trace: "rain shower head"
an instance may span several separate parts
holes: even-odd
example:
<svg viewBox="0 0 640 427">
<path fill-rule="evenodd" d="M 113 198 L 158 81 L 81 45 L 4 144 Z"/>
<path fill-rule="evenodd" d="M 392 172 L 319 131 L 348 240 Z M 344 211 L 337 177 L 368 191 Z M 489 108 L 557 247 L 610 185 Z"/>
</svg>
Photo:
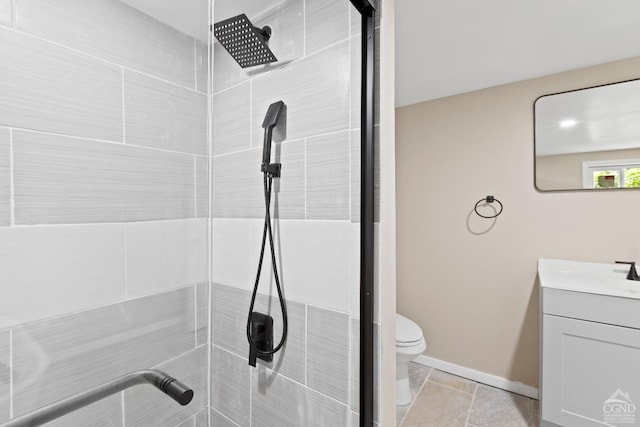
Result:
<svg viewBox="0 0 640 427">
<path fill-rule="evenodd" d="M 221 44 L 238 63 L 243 68 L 265 64 L 278 61 L 268 46 L 267 43 L 271 35 L 271 28 L 267 26 L 261 29 L 253 26 L 245 14 L 239 15 L 214 24 L 214 34 Z"/>
</svg>

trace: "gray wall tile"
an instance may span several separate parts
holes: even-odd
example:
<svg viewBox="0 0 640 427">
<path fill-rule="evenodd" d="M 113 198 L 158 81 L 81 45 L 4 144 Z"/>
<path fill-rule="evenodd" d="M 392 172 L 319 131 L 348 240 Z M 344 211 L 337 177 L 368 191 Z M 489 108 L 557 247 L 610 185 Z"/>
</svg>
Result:
<svg viewBox="0 0 640 427">
<path fill-rule="evenodd" d="M 196 285 L 195 289 L 196 295 L 196 345 L 199 346 L 208 343 L 209 331 L 209 291 L 210 287 L 208 283 L 201 283 Z"/>
<path fill-rule="evenodd" d="M 360 194 L 361 188 L 360 184 L 361 180 L 361 135 L 359 130 L 351 131 L 351 222 L 360 222 Z M 380 173 L 380 125 L 374 126 L 374 222 L 380 222 Z"/>
<path fill-rule="evenodd" d="M 195 416 L 194 416 L 190 418 L 181 423 L 177 426 L 175 427 L 195 427 Z M 169 426 L 172 427 L 174 426 Z"/>
<path fill-rule="evenodd" d="M 209 218 L 209 158 L 205 157 L 195 156 L 196 178 L 196 214 L 198 218 Z"/>
<path fill-rule="evenodd" d="M 210 412 L 211 427 L 238 427 L 240 426 L 214 409 L 211 409 Z"/>
<path fill-rule="evenodd" d="M 306 363 L 305 359 L 306 347 L 306 309 L 305 305 L 290 300 L 286 302 L 288 318 L 288 333 L 286 343 L 280 351 L 274 355 L 274 360 L 270 362 L 258 360 L 259 364 L 300 383 L 305 384 L 305 375 Z M 277 297 L 270 297 L 260 294 L 256 299 L 254 310 L 263 313 L 271 315 L 274 321 L 274 346 L 279 344 L 282 334 L 282 316 L 279 301 Z M 277 294 L 274 287 L 273 294 Z"/>
<path fill-rule="evenodd" d="M 212 158 L 212 196 L 211 205 L 213 218 L 257 218 L 264 217 L 264 199 L 262 187 L 262 176 L 260 172 L 261 156 L 261 150 L 254 149 Z"/>
<path fill-rule="evenodd" d="M 0 27 L 0 58 L 0 91 L 2 98 L 0 105 L 0 124 L 9 126 L 117 141 L 122 141 L 122 72 L 119 68 L 65 48 L 27 35 Z M 48 2 L 50 8 L 65 9 L 57 3 Z M 73 29 L 75 38 L 84 39 L 77 36 L 77 30 Z"/>
<path fill-rule="evenodd" d="M 249 149 L 251 145 L 250 137 L 251 133 L 250 96 L 250 83 L 247 82 L 213 95 L 212 129 L 213 135 L 213 145 L 212 149 L 213 155 L 227 154 L 232 152 Z"/>
<path fill-rule="evenodd" d="M 361 35 L 362 27 L 362 18 L 360 14 L 355 7 L 351 7 L 351 15 L 350 19 L 351 25 L 350 30 L 350 34 L 352 37 Z"/>
<path fill-rule="evenodd" d="M 125 424 L 128 427 L 166 426 L 171 427 L 193 417 L 200 411 L 208 406 L 207 389 L 207 347 L 204 346 L 171 360 L 160 364 L 153 367 L 179 380 L 194 391 L 193 400 L 186 406 L 180 406 L 162 393 L 147 386 L 130 388 L 124 392 Z"/>
<path fill-rule="evenodd" d="M 247 362 L 247 358 L 241 358 L 222 349 L 213 345 L 211 355 L 211 372 L 212 376 L 211 381 L 211 407 L 215 409 L 241 426 L 249 426 L 250 388 L 250 367 Z"/>
<path fill-rule="evenodd" d="M 201 92 L 208 93 L 208 86 L 209 52 L 209 48 L 208 44 L 198 40 L 195 41 L 196 55 L 196 89 Z"/>
<path fill-rule="evenodd" d="M 211 224 L 211 231 L 212 235 L 210 257 L 211 281 L 241 288 L 248 289 L 255 280 L 256 271 L 259 254 L 259 247 L 261 235 L 264 219 L 212 219 Z"/>
<path fill-rule="evenodd" d="M 68 427 L 72 426 L 111 427 L 123 427 L 122 418 L 121 394 L 119 393 L 100 401 L 66 415 L 46 424 L 47 427 Z"/>
<path fill-rule="evenodd" d="M 264 368 L 252 369 L 252 406 L 251 415 L 252 427 L 297 427 L 301 426 L 310 427 L 346 426 L 348 421 L 348 411 L 347 407 L 325 396 Z"/>
<path fill-rule="evenodd" d="M 249 347 L 246 336 L 246 327 L 247 317 L 251 295 L 247 291 L 215 283 L 212 286 L 212 311 L 211 316 L 212 338 L 211 340 L 213 344 L 239 355 L 248 355 Z"/>
<path fill-rule="evenodd" d="M 350 131 L 341 132 L 307 139 L 306 152 L 306 164 L 307 168 L 306 185 L 306 211 L 307 219 L 349 220 L 350 216 Z"/>
<path fill-rule="evenodd" d="M 214 43 L 212 47 L 213 57 L 213 64 L 214 64 L 212 88 L 213 93 L 217 93 L 245 81 L 249 80 L 251 76 L 248 72 L 253 69 L 242 69 L 238 64 L 224 48 L 221 44 L 214 39 Z M 217 4 L 221 2 L 213 2 Z M 221 20 L 216 17 L 216 20 Z"/>
<path fill-rule="evenodd" d="M 350 125 L 351 129 L 359 129 L 361 126 L 361 85 L 360 85 L 362 77 L 362 56 L 361 52 L 362 40 L 360 35 L 350 38 L 351 49 L 350 56 L 350 95 L 351 99 L 350 116 Z"/>
<path fill-rule="evenodd" d="M 0 299 L 0 327 L 15 325 L 44 318 L 96 307 L 121 301 L 126 297 L 124 226 L 120 224 L 102 224 L 74 225 L 68 226 L 44 227 L 5 227 L 0 229 L 0 272 L 3 293 L 12 297 Z"/>
<path fill-rule="evenodd" d="M 352 245 L 351 230 L 353 226 L 345 221 L 279 221 L 276 230 L 279 244 L 278 253 L 282 255 L 281 270 L 287 298 L 294 300 L 343 312 L 348 312 L 350 308 L 349 297 L 351 293 L 350 286 L 350 271 L 352 264 L 349 256 Z M 256 239 L 253 247 L 255 251 L 259 241 Z M 260 225 L 256 224 L 257 232 L 260 233 Z"/>
<path fill-rule="evenodd" d="M 332 397 L 346 404 L 349 398 L 349 363 L 350 327 L 348 315 L 307 305 L 307 385 L 312 388 L 324 394 Z"/>
<path fill-rule="evenodd" d="M 125 143 L 201 155 L 207 155 L 207 96 L 203 94 L 133 72 L 125 70 L 124 77 Z"/>
<path fill-rule="evenodd" d="M 295 141 L 275 144 L 273 148 L 272 162 L 277 162 L 282 164 L 281 177 L 274 179 L 272 202 L 274 209 L 274 218 L 285 219 L 301 219 L 305 218 L 305 149 L 303 140 Z M 262 207 L 259 217 L 264 217 L 264 207 Z"/>
<path fill-rule="evenodd" d="M 126 236 L 127 280 L 127 298 L 144 296 L 203 282 L 207 280 L 207 264 L 208 225 L 206 219 L 154 221 L 137 222 L 125 224 Z"/>
<path fill-rule="evenodd" d="M 349 128 L 349 95 L 350 75 L 349 42 L 346 41 L 258 78 L 253 81 L 252 122 L 254 126 L 253 135 L 254 141 L 259 141 L 262 137 L 262 129 L 254 124 L 260 124 L 269 105 L 278 100 L 283 100 L 287 106 L 287 138 L 290 140 Z"/>
<path fill-rule="evenodd" d="M 374 72 L 374 123 L 379 126 L 381 122 L 380 119 L 381 115 L 380 114 L 380 78 L 379 80 L 380 72 L 380 63 L 381 59 L 380 50 L 380 30 L 381 29 L 377 28 L 374 33 L 376 42 L 375 41 Z"/>
<path fill-rule="evenodd" d="M 230 153 L 251 148 L 251 106 L 249 101 L 251 96 L 251 85 L 247 82 L 213 95 L 213 112 L 212 117 L 213 139 L 213 146 L 212 150 L 214 156 Z"/>
<path fill-rule="evenodd" d="M 306 50 L 307 54 L 315 51 L 348 38 L 350 34 L 350 15 L 351 3 L 340 0 L 307 0 L 305 6 L 306 19 L 305 34 Z"/>
<path fill-rule="evenodd" d="M 195 214 L 194 162 L 191 156 L 154 150 L 45 134 L 13 131 L 14 161 L 15 215 L 17 224 L 102 222 L 187 218 L 193 218 Z"/>
<path fill-rule="evenodd" d="M 0 331 L 0 422 L 9 419 L 10 413 L 10 381 L 11 377 L 10 372 L 10 334 L 9 330 Z"/>
<path fill-rule="evenodd" d="M 262 176 L 260 169 L 262 149 L 253 149 L 223 156 L 214 157 L 212 161 L 213 178 L 212 205 L 214 218 L 264 218 L 264 201 Z M 274 192 L 272 198 L 272 205 L 277 212 L 276 217 L 283 219 L 303 219 L 305 202 L 304 185 L 304 141 L 300 140 L 279 144 L 275 144 L 273 148 L 272 162 L 282 162 L 282 177 L 274 179 Z"/>
<path fill-rule="evenodd" d="M 12 26 L 12 13 L 13 15 L 12 6 L 12 0 L 0 0 L 0 25 Z"/>
<path fill-rule="evenodd" d="M 274 53 L 278 60 L 276 66 L 285 64 L 294 60 L 301 58 L 304 54 L 304 26 L 303 3 L 299 0 L 285 0 L 268 9 L 263 13 L 258 16 L 248 18 L 253 19 L 253 24 L 261 28 L 268 24 L 272 29 L 272 34 L 269 43 L 269 47 Z M 264 68 L 268 70 L 269 66 Z"/>
<path fill-rule="evenodd" d="M 8 129 L 0 128 L 0 226 L 6 226 L 10 225 L 11 219 L 11 181 L 10 158 L 10 134 Z"/>
<path fill-rule="evenodd" d="M 46 0 L 20 0 L 17 4 L 17 28 L 108 60 L 195 89 L 195 77 L 194 42 L 192 38 L 121 2 L 110 0 L 60 0 L 53 2 Z M 207 14 L 208 10 L 203 10 L 202 14 Z"/>
<path fill-rule="evenodd" d="M 14 394 L 14 414 L 20 415 L 47 404 L 99 385 L 106 381 L 138 369 L 145 369 L 178 356 L 194 348 L 195 336 L 189 325 L 195 315 L 192 303 L 193 287 L 107 306 L 89 311 L 29 324 L 13 329 L 14 340 L 13 351 L 15 375 Z"/>
<path fill-rule="evenodd" d="M 194 427 L 209 427 L 210 411 L 210 409 L 207 401 L 207 407 L 196 414 L 195 418 Z"/>
</svg>

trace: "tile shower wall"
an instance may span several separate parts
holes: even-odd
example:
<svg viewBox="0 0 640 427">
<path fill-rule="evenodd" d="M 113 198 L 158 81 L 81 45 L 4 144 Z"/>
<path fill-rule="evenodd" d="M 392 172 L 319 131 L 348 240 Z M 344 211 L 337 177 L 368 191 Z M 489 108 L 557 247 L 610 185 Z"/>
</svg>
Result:
<svg viewBox="0 0 640 427">
<path fill-rule="evenodd" d="M 209 422 L 208 375 L 209 346 L 208 219 L 209 215 L 208 82 L 208 45 L 116 0 L 0 0 L 0 223 L 0 423 L 137 369 L 156 367 L 178 377 L 195 390 L 194 402 L 182 408 L 148 387 L 133 388 L 50 423 L 55 426 L 207 426 Z"/>
<path fill-rule="evenodd" d="M 221 46 L 214 42 L 212 174 L 212 226 L 211 413 L 213 425 L 236 427 L 305 426 L 350 426 L 358 420 L 359 221 L 360 65 L 360 17 L 346 0 L 285 0 L 262 14 L 249 17 L 256 26 L 270 25 L 273 31 L 270 46 L 280 62 L 248 72 L 241 69 Z M 262 121 L 269 105 L 281 99 L 287 105 L 285 124 L 275 129 L 272 161 L 282 162 L 282 177 L 275 180 L 274 210 L 278 219 L 274 228 L 280 271 L 289 313 L 289 332 L 287 344 L 270 363 L 259 361 L 256 369 L 247 365 L 246 318 L 258 261 L 264 214 L 264 200 L 260 170 L 263 136 Z M 281 315 L 268 256 L 263 265 L 256 309 L 274 316 L 276 341 L 281 337 Z M 230 16 L 218 16 L 213 9 L 216 22 Z"/>
</svg>

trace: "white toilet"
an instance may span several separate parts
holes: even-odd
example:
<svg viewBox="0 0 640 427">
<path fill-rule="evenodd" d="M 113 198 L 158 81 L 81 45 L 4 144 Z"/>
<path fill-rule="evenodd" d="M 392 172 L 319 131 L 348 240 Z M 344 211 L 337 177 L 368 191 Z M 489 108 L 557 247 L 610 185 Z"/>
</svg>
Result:
<svg viewBox="0 0 640 427">
<path fill-rule="evenodd" d="M 410 362 L 425 351 L 426 347 L 426 343 L 421 328 L 415 323 L 402 315 L 396 314 L 396 376 L 397 380 L 396 389 L 396 405 L 406 405 L 410 403 L 412 398 L 410 389 L 408 367 Z"/>
</svg>

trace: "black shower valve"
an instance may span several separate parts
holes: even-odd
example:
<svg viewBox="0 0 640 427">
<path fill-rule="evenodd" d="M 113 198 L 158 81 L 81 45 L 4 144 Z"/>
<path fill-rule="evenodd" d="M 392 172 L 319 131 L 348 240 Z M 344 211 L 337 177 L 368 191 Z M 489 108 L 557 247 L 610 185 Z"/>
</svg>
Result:
<svg viewBox="0 0 640 427">
<path fill-rule="evenodd" d="M 273 355 L 260 353 L 273 350 L 273 318 L 269 315 L 257 312 L 251 312 L 251 339 L 255 346 L 250 344 L 249 364 L 255 367 L 258 358 L 269 362 L 273 361 Z"/>
</svg>

